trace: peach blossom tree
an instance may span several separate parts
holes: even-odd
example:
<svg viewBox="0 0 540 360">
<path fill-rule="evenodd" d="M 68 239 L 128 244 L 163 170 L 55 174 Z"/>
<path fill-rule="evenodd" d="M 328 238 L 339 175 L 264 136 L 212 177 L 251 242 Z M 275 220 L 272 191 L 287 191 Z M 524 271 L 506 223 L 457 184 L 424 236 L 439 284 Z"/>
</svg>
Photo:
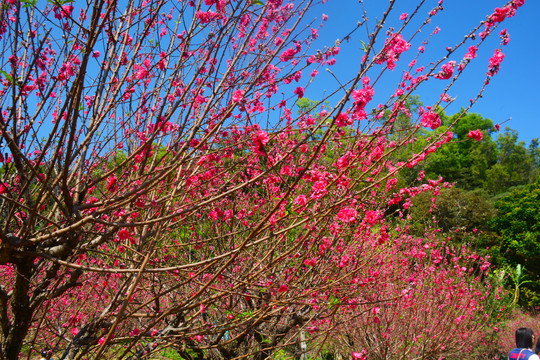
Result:
<svg viewBox="0 0 540 360">
<path fill-rule="evenodd" d="M 327 332 L 359 308 L 371 313 L 381 308 L 380 301 L 408 304 L 404 292 L 411 284 L 395 274 L 402 255 L 393 246 L 406 236 L 406 229 L 398 230 L 388 208 L 406 208 L 416 193 L 441 186 L 441 179 L 425 179 L 420 187 L 396 188 L 398 171 L 414 166 L 453 138 L 451 131 L 434 137 L 407 159 L 396 160 L 394 152 L 415 141 L 415 133 L 440 126 L 439 113 L 451 100 L 452 87 L 492 34 L 502 39 L 486 67 L 486 79 L 477 97 L 500 68 L 508 35 L 496 29 L 524 3 L 514 0 L 497 8 L 439 60 L 422 62 L 431 37 L 419 38 L 443 12 L 442 2 L 418 1 L 408 14 L 396 15 L 391 0 L 377 23 L 366 15 L 336 42 L 320 47 L 316 41 L 326 18 L 321 1 L 145 0 L 83 2 L 8 0 L 0 8 L 1 73 L 0 106 L 0 359 L 12 360 L 37 351 L 63 359 L 96 358 L 151 358 L 165 349 L 172 349 L 186 359 L 250 357 L 263 360 L 280 350 L 299 356 L 309 351 L 306 340 L 324 344 Z M 296 105 L 317 81 L 319 72 L 335 64 L 347 39 L 363 39 L 364 47 L 354 77 L 336 82 L 330 106 L 315 102 L 307 108 Z M 446 84 L 438 103 L 421 108 L 417 116 L 410 114 L 404 104 L 427 81 Z M 376 105 L 373 101 L 381 74 L 399 69 L 405 69 L 392 95 Z M 412 124 L 391 141 L 396 117 L 403 114 L 410 116 Z M 371 273 L 383 253 L 390 258 L 380 263 L 381 279 Z M 375 302 L 369 297 L 383 285 L 388 292 Z M 404 54 L 414 54 L 410 64 L 399 63 Z M 423 261 L 411 267 L 424 274 Z M 392 16 L 400 19 L 397 27 L 389 26 Z M 479 308 L 464 307 L 462 311 L 479 312 Z M 307 13 L 320 16 L 309 23 Z M 480 291 L 471 298 L 480 302 Z M 458 271 L 448 277 L 466 276 Z"/>
</svg>

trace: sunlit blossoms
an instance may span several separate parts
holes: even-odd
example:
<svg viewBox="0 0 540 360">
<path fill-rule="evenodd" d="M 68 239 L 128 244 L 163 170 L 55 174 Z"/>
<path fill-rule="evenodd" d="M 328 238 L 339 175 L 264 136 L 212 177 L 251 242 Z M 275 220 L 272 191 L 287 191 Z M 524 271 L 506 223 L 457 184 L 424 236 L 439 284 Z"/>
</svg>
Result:
<svg viewBox="0 0 540 360">
<path fill-rule="evenodd" d="M 456 63 L 455 61 L 450 61 L 447 63 L 441 66 L 441 72 L 435 75 L 436 78 L 441 79 L 447 79 L 451 78 L 454 72 L 454 68 Z M 469 55 L 469 57 L 471 56 L 473 55 Z"/>
<path fill-rule="evenodd" d="M 421 122 L 422 126 L 429 128 L 434 129 L 438 128 L 440 126 L 441 122 L 440 116 L 435 112 L 430 109 L 429 109 L 421 115 Z"/>
<path fill-rule="evenodd" d="M 0 73 L 0 310 L 0 359 L 36 358 L 36 351 L 48 358 L 136 359 L 174 358 L 259 359 L 306 356 L 368 358 L 442 358 L 474 347 L 487 328 L 483 317 L 493 288 L 489 283 L 489 261 L 441 236 L 430 210 L 421 229 L 413 229 L 411 215 L 417 199 L 426 193 L 434 199 L 450 184 L 414 171 L 456 138 L 444 116 L 442 107 L 461 99 L 452 92 L 453 78 L 466 76 L 468 64 L 478 60 L 480 51 L 493 52 L 486 80 L 497 73 L 505 56 L 500 49 L 510 37 L 502 31 L 497 45 L 484 41 L 523 4 L 516 0 L 489 11 L 487 21 L 470 30 L 484 34 L 463 33 L 463 40 L 438 59 L 431 58 L 432 38 L 439 30 L 434 23 L 445 13 L 441 2 L 420 2 L 398 13 L 392 1 L 382 13 L 366 13 L 359 23 L 344 24 L 341 32 L 325 28 L 324 1 L 138 1 L 130 2 L 3 2 L 1 32 L 3 69 Z M 414 96 L 427 81 L 448 87 L 424 106 Z M 344 70 L 337 65 L 362 43 L 354 65 Z M 468 137 L 481 141 L 484 130 L 471 130 Z M 350 11 L 362 15 L 362 4 L 352 2 Z M 386 82 L 385 75 L 397 76 L 398 81 Z M 474 101 L 461 104 L 469 112 Z"/>
<path fill-rule="evenodd" d="M 469 131 L 468 136 L 468 137 L 477 140 L 475 141 L 479 141 L 482 140 L 483 136 L 483 134 L 480 130 L 476 129 L 478 130 L 473 130 Z"/>
<path fill-rule="evenodd" d="M 358 214 L 358 212 L 353 208 L 352 208 L 347 207 L 340 210 L 337 216 L 339 220 L 340 220 L 345 223 L 353 222 L 355 221 Z"/>
<path fill-rule="evenodd" d="M 501 50 L 497 49 L 496 49 L 493 55 L 489 60 L 489 67 L 488 76 L 490 77 L 494 75 L 499 71 L 500 65 L 504 59 L 505 55 Z"/>
</svg>

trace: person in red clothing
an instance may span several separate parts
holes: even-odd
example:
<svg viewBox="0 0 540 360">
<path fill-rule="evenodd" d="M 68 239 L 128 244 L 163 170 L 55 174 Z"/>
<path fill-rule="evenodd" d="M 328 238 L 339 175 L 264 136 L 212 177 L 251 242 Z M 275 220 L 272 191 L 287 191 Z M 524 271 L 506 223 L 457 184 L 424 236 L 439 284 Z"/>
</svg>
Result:
<svg viewBox="0 0 540 360">
<path fill-rule="evenodd" d="M 532 351 L 532 347 L 535 339 L 535 336 L 533 330 L 529 328 L 518 328 L 515 333 L 516 348 L 511 351 L 508 357 L 509 360 L 540 360 L 539 356 Z"/>
</svg>

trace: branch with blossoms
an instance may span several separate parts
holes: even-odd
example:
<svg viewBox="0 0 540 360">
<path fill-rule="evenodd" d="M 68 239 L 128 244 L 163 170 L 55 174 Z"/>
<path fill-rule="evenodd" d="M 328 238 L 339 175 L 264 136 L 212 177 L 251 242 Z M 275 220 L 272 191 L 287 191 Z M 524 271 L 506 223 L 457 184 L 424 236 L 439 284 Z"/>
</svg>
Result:
<svg viewBox="0 0 540 360">
<path fill-rule="evenodd" d="M 382 73 L 393 70 L 410 50 L 416 37 L 443 9 L 440 1 L 408 38 L 405 32 L 428 6 L 423 0 L 408 14 L 401 15 L 402 27 L 384 31 L 394 13 L 392 0 L 379 23 L 370 25 L 367 16 L 338 42 L 319 50 L 312 49 L 325 20 L 305 24 L 305 16 L 322 5 L 310 0 L 253 2 L 218 0 L 189 1 L 132 0 L 125 3 L 101 1 L 74 4 L 7 2 L 0 12 L 2 84 L 0 92 L 0 218 L 0 305 L 0 359 L 18 359 L 23 348 L 33 351 L 49 351 L 64 359 L 115 357 L 151 358 L 169 347 L 185 358 L 267 358 L 279 350 L 295 354 L 308 352 L 299 339 L 350 316 L 349 308 L 375 309 L 378 302 L 396 298 L 394 293 L 375 301 L 359 286 L 351 299 L 349 283 L 365 278 L 387 245 L 399 240 L 385 211 L 419 189 L 396 189 L 397 172 L 421 162 L 426 155 L 453 139 L 451 133 L 441 135 L 408 159 L 396 161 L 393 153 L 411 141 L 418 129 L 439 127 L 438 102 L 422 110 L 398 142 L 390 140 L 396 115 L 406 112 L 405 101 L 426 81 L 450 81 L 440 99 L 449 99 L 448 93 L 485 39 L 524 2 L 513 0 L 489 17 L 476 41 L 477 26 L 442 59 L 427 67 L 417 65 L 428 42 L 424 43 L 388 101 L 370 110 Z M 349 79 L 341 79 L 329 95 L 339 96 L 332 107 L 299 109 L 296 101 L 309 92 L 323 66 L 332 66 L 339 60 L 340 44 L 359 35 L 361 28 L 370 34 L 357 73 Z M 404 280 L 388 276 L 366 287 L 388 286 L 403 290 Z M 489 64 L 488 79 L 496 74 L 504 57 L 499 47 Z M 457 60 L 447 60 L 463 47 L 475 41 L 455 70 Z M 395 262 L 388 260 L 380 271 L 393 274 Z M 509 35 L 501 33 L 503 47 Z"/>
</svg>

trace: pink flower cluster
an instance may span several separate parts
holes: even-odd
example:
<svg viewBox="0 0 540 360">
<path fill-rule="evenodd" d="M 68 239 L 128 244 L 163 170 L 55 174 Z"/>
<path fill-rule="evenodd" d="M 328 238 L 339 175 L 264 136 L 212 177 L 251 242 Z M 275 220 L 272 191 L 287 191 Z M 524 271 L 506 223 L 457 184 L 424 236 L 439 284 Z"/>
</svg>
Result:
<svg viewBox="0 0 540 360">
<path fill-rule="evenodd" d="M 476 58 L 477 47 L 473 45 L 472 45 L 468 48 L 468 52 L 465 54 L 464 59 L 467 60 L 471 60 L 475 58 Z"/>
<path fill-rule="evenodd" d="M 473 130 L 469 131 L 468 136 L 468 138 L 473 138 L 477 141 L 481 141 L 483 137 L 483 133 L 478 129 L 477 130 Z"/>
<path fill-rule="evenodd" d="M 401 34 L 393 34 L 387 39 L 384 47 L 380 54 L 375 58 L 375 63 L 380 64 L 386 62 L 388 69 L 392 70 L 396 67 L 395 62 L 399 60 L 399 56 L 410 48 L 410 44 L 404 40 Z"/>
<path fill-rule="evenodd" d="M 345 112 L 346 113 L 341 113 L 337 116 L 336 121 L 336 126 L 341 127 L 345 127 L 352 124 L 353 120 L 349 117 L 349 114 Z"/>
<path fill-rule="evenodd" d="M 505 56 L 505 55 L 500 49 L 496 49 L 493 55 L 489 60 L 489 66 L 488 77 L 492 77 L 494 75 L 499 71 L 500 65 L 503 60 Z"/>
<path fill-rule="evenodd" d="M 428 107 L 428 111 L 427 112 L 423 112 L 421 116 L 421 122 L 422 126 L 431 128 L 433 130 L 437 128 L 441 125 L 441 120 L 439 115 L 433 111 Z"/>
<path fill-rule="evenodd" d="M 238 103 L 239 103 L 243 100 L 244 96 L 244 91 L 242 90 L 235 90 L 232 97 L 232 101 Z"/>
<path fill-rule="evenodd" d="M 209 23 L 210 22 L 216 17 L 216 13 L 210 10 L 206 12 L 200 11 L 199 10 L 196 14 L 197 19 L 203 24 Z"/>
<path fill-rule="evenodd" d="M 366 105 L 371 101 L 374 95 L 374 90 L 369 84 L 370 80 L 367 76 L 362 79 L 364 85 L 363 89 L 353 90 L 351 95 L 355 101 L 353 110 L 351 115 L 354 120 L 361 120 L 366 119 L 367 115 L 365 109 Z"/>
<path fill-rule="evenodd" d="M 442 65 L 442 71 L 435 75 L 435 78 L 440 79 L 447 79 L 451 78 L 454 72 L 454 67 L 456 63 L 456 62 L 452 60 L 447 63 Z"/>
<path fill-rule="evenodd" d="M 295 43 L 295 47 L 286 49 L 280 56 L 280 60 L 284 62 L 286 62 L 293 59 L 296 54 L 300 52 L 302 48 L 300 44 L 299 43 Z"/>
<path fill-rule="evenodd" d="M 298 87 L 294 90 L 294 94 L 298 95 L 298 97 L 299 99 L 303 97 L 304 97 L 304 88 L 302 87 Z"/>
<path fill-rule="evenodd" d="M 345 223 L 355 222 L 358 212 L 353 208 L 349 207 L 345 207 L 340 210 L 337 216 L 339 220 Z"/>
<path fill-rule="evenodd" d="M 267 132 L 260 130 L 258 130 L 255 134 L 253 138 L 254 152 L 258 154 L 259 155 L 263 155 L 264 153 L 264 145 L 266 145 L 267 144 L 269 140 L 269 136 Z"/>
</svg>

